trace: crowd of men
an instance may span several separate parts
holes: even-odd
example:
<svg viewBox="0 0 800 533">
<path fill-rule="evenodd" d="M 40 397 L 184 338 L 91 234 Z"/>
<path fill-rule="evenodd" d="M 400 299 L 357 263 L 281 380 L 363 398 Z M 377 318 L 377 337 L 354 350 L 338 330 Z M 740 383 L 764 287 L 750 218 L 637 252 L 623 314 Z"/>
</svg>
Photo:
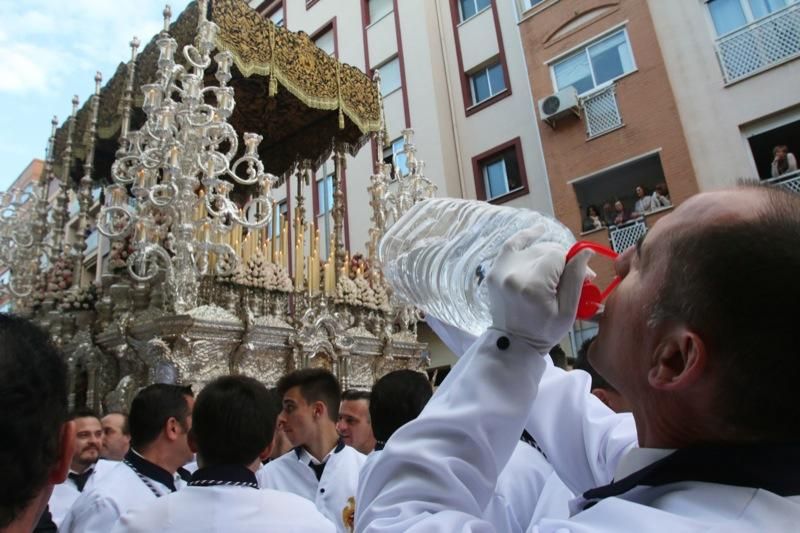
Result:
<svg viewBox="0 0 800 533">
<path fill-rule="evenodd" d="M 800 293 L 800 197 L 777 189 L 743 186 L 733 190 L 701 194 L 682 203 L 614 263 L 621 282 L 606 302 L 597 337 L 582 347 L 573 372 L 556 367 L 548 354 L 571 330 L 590 255 L 587 251 L 568 262 L 558 245 L 537 242 L 541 228 L 527 229 L 506 242 L 486 280 L 493 325 L 477 339 L 429 316 L 430 326 L 460 359 L 434 395 L 425 374 L 405 369 L 382 376 L 369 391 L 344 391 L 334 375 L 320 368 L 288 372 L 272 390 L 248 376 L 225 376 L 210 382 L 195 396 L 190 387 L 158 383 L 139 390 L 127 413 L 97 414 L 84 409 L 67 414 L 66 365 L 43 331 L 23 318 L 0 314 L 0 424 L 8 431 L 0 442 L 0 531 L 131 532 L 160 531 L 444 532 L 793 531 L 800 529 L 800 442 L 793 391 L 800 363 L 792 332 L 794 303 Z"/>
</svg>

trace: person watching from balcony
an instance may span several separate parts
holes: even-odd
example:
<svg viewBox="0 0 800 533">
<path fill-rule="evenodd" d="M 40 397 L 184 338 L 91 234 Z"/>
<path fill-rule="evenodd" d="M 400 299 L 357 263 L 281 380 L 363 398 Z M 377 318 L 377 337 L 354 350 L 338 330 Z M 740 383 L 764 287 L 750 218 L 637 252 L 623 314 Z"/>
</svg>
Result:
<svg viewBox="0 0 800 533">
<path fill-rule="evenodd" d="M 771 177 L 777 177 L 792 172 L 797 171 L 798 167 L 796 158 L 794 154 L 788 151 L 787 145 L 778 145 L 773 148 L 773 160 L 771 164 Z"/>
<path fill-rule="evenodd" d="M 662 208 L 669 207 L 672 205 L 667 187 L 665 183 L 660 183 L 655 186 L 655 189 L 652 195 L 652 201 L 653 209 L 657 209 Z"/>
<path fill-rule="evenodd" d="M 583 222 L 582 229 L 585 232 L 592 231 L 603 228 L 603 223 L 600 217 L 599 211 L 595 205 L 589 205 L 586 210 L 586 218 Z"/>
<path fill-rule="evenodd" d="M 614 221 L 616 216 L 616 213 L 611 203 L 609 202 L 605 202 L 602 209 L 603 211 L 603 221 L 605 226 L 610 226 L 614 225 Z"/>
<path fill-rule="evenodd" d="M 631 215 L 631 218 L 636 218 L 644 215 L 650 212 L 654 209 L 652 198 L 647 192 L 645 188 L 641 185 L 637 185 L 635 189 L 635 193 L 637 199 L 634 206 L 634 211 Z"/>
<path fill-rule="evenodd" d="M 614 204 L 614 210 L 615 214 L 613 224 L 616 225 L 620 225 L 630 220 L 631 217 L 629 212 L 625 208 L 621 200 L 617 200 Z"/>
</svg>

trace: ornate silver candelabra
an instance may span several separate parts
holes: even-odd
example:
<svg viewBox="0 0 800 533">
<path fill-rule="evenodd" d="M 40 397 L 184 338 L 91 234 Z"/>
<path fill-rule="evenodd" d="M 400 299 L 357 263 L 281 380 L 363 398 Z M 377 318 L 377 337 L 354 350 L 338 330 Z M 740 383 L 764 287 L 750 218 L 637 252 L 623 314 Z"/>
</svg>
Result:
<svg viewBox="0 0 800 533">
<path fill-rule="evenodd" d="M 161 270 L 165 271 L 169 297 L 176 312 L 184 312 L 196 306 L 200 277 L 212 272 L 225 277 L 237 268 L 241 231 L 233 231 L 237 226 L 252 229 L 265 226 L 271 219 L 272 186 L 278 178 L 265 172 L 258 155 L 261 135 L 245 132 L 243 154 L 239 156 L 238 134 L 227 121 L 235 106 L 233 88 L 226 85 L 231 80 L 232 53 L 224 51 L 214 55 L 216 86 L 204 87 L 204 74 L 211 66 L 218 26 L 206 19 L 203 2 L 195 44 L 185 46 L 182 51 L 187 67 L 175 62 L 177 43 L 167 32 L 171 12 L 164 10 L 165 27 L 156 43 L 159 50 L 157 81 L 143 86 L 143 110 L 148 116 L 142 129 L 126 135 L 112 167 L 113 185 L 107 188 L 105 205 L 100 215 L 98 230 L 113 240 L 133 234 L 134 251 L 127 260 L 128 271 L 135 281 L 151 281 Z M 254 191 L 240 206 L 229 196 L 237 183 Z M 131 207 L 127 190 L 128 186 L 136 202 Z"/>
</svg>

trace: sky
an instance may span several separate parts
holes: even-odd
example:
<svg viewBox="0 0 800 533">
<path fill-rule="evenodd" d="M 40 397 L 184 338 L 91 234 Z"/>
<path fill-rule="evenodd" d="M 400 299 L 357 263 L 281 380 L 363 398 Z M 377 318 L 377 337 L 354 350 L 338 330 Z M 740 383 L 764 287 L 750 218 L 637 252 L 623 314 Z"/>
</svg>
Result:
<svg viewBox="0 0 800 533">
<path fill-rule="evenodd" d="M 94 77 L 97 70 L 101 72 L 105 83 L 115 71 L 120 62 L 126 62 L 130 57 L 129 42 L 135 34 L 142 42 L 140 50 L 163 26 L 162 11 L 167 2 L 172 8 L 174 21 L 190 0 L 183 0 L 0 0 L 0 170 L 0 190 L 5 190 L 22 172 L 34 158 L 44 159 L 53 114 L 62 122 L 70 115 L 72 95 L 78 94 L 82 104 L 94 92 Z"/>
</svg>

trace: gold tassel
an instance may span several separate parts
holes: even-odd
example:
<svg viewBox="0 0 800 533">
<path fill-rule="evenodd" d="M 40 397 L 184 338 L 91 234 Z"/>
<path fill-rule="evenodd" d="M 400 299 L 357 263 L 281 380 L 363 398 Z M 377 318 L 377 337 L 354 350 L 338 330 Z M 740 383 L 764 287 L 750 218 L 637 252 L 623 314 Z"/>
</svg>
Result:
<svg viewBox="0 0 800 533">
<path fill-rule="evenodd" d="M 340 106 L 339 110 L 338 121 L 339 129 L 342 130 L 345 128 L 345 123 L 344 114 Z M 341 107 L 341 102 L 340 105 Z"/>
</svg>

